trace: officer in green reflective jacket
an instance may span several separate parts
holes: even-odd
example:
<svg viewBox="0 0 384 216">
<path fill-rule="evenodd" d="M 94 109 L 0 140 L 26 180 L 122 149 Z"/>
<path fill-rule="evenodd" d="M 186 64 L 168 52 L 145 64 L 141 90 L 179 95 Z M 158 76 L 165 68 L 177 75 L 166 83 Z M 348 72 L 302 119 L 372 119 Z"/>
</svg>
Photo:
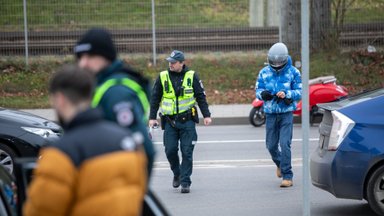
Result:
<svg viewBox="0 0 384 216">
<path fill-rule="evenodd" d="M 161 124 L 164 131 L 164 140 L 165 152 L 172 171 L 174 175 L 172 184 L 174 188 L 178 188 L 181 184 L 181 193 L 190 193 L 191 178 L 193 163 L 193 153 L 194 147 L 197 141 L 197 135 L 195 126 L 198 121 L 197 111 L 195 105 L 197 103 L 204 118 L 204 124 L 208 125 L 212 122 L 205 93 L 202 82 L 198 77 L 195 71 L 189 69 L 185 64 L 185 58 L 182 51 L 174 50 L 166 60 L 169 62 L 169 69 L 161 72 L 153 87 L 152 95 L 150 105 L 149 126 L 152 127 L 158 124 L 156 117 L 160 106 Z M 181 165 L 178 154 L 180 144 L 182 159 Z"/>
<path fill-rule="evenodd" d="M 117 59 L 117 54 L 115 46 L 111 36 L 107 30 L 98 28 L 93 28 L 86 32 L 77 43 L 74 49 L 78 62 L 79 67 L 89 70 L 96 78 L 97 85 L 92 102 L 92 107 L 97 107 L 101 108 L 106 119 L 116 122 L 120 125 L 128 128 L 137 136 L 142 136 L 148 163 L 148 178 L 150 175 L 154 159 L 155 151 L 152 142 L 148 136 L 147 127 L 147 112 L 149 107 L 150 87 L 149 81 L 132 69 L 124 65 L 122 61 Z"/>
</svg>

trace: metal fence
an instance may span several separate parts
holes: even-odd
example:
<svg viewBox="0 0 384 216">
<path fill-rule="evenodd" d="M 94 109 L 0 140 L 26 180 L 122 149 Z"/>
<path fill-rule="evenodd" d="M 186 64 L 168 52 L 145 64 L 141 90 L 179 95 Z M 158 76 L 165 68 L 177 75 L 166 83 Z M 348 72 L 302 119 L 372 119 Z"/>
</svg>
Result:
<svg viewBox="0 0 384 216">
<path fill-rule="evenodd" d="M 154 9 L 151 0 L 112 0 L 108 1 L 94 0 L 81 1 L 75 0 L 60 1 L 56 0 L 3 0 L 0 10 L 0 56 L 25 55 L 27 50 L 29 55 L 61 55 L 72 54 L 72 49 L 75 42 L 86 29 L 95 26 L 108 28 L 112 33 L 117 45 L 118 50 L 123 53 L 152 53 L 154 42 L 157 53 L 168 52 L 173 49 L 180 49 L 186 51 L 241 51 L 266 49 L 279 40 L 293 42 L 290 48 L 300 50 L 300 24 L 299 7 L 300 0 L 197 0 L 193 1 L 177 0 L 153 0 Z M 311 28 L 316 30 L 316 26 L 322 26 L 319 31 L 310 31 L 317 37 L 312 37 L 313 42 L 318 37 L 330 47 L 337 46 L 358 49 L 371 45 L 379 47 L 384 45 L 384 16 L 382 12 L 384 8 L 384 0 L 312 0 L 312 5 L 317 1 L 317 6 L 312 8 L 312 19 Z M 153 15 L 155 23 L 151 23 Z M 313 17 L 318 16 L 317 21 Z M 324 39 L 325 33 L 328 39 Z"/>
</svg>

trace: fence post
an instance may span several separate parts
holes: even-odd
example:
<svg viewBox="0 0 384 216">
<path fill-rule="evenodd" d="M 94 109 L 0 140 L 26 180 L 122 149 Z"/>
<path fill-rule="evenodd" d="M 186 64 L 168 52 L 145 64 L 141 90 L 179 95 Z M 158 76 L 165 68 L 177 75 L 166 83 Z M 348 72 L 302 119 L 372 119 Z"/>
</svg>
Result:
<svg viewBox="0 0 384 216">
<path fill-rule="evenodd" d="M 24 24 L 24 29 L 25 45 L 25 60 L 26 68 L 28 69 L 29 64 L 28 61 L 29 56 L 28 51 L 28 36 L 27 19 L 27 4 L 26 0 L 23 0 L 23 8 Z"/>
<path fill-rule="evenodd" d="M 156 66 L 156 56 L 157 58 L 156 51 L 156 33 L 155 16 L 155 0 L 150 1 L 152 2 L 152 42 L 153 48 L 152 46 L 153 50 L 153 65 Z"/>
<path fill-rule="evenodd" d="M 279 17 L 279 26 L 278 24 L 279 30 L 279 42 L 283 42 L 282 39 L 282 25 L 283 21 L 282 18 L 283 20 L 281 9 L 282 11 L 282 3 L 280 3 L 284 0 L 278 0 L 278 3 L 279 7 L 278 5 Z"/>
</svg>

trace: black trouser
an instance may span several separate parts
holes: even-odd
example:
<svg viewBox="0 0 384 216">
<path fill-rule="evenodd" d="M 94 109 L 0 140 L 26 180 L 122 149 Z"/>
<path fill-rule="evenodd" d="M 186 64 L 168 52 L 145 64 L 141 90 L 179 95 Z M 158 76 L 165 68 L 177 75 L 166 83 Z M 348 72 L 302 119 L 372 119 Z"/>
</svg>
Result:
<svg viewBox="0 0 384 216">
<path fill-rule="evenodd" d="M 196 126 L 194 121 L 189 120 L 182 122 L 176 120 L 174 127 L 167 121 L 165 122 L 164 139 L 165 152 L 170 165 L 172 171 L 175 176 L 180 176 L 180 181 L 182 186 L 187 186 L 191 184 L 191 180 L 190 177 L 192 173 L 193 165 L 193 152 L 197 139 Z M 179 142 L 182 155 L 182 160 L 181 165 L 178 153 L 179 147 Z"/>
</svg>

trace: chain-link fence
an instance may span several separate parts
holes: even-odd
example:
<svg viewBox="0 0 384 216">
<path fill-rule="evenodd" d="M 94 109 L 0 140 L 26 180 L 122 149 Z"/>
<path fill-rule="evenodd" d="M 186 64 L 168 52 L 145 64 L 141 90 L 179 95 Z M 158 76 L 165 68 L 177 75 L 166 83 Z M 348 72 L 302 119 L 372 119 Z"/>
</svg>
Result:
<svg viewBox="0 0 384 216">
<path fill-rule="evenodd" d="M 33 1 L 23 0 L 3 0 L 0 9 L 0 56 L 24 55 L 28 51 L 29 55 L 55 55 L 72 54 L 72 49 L 75 42 L 86 29 L 95 26 L 104 27 L 111 30 L 119 51 L 123 53 L 153 53 L 152 45 L 155 41 L 157 53 L 168 52 L 173 49 L 180 49 L 186 51 L 237 51 L 266 49 L 279 40 L 288 43 L 290 48 L 294 50 L 300 50 L 300 0 L 197 0 L 193 1 L 175 0 L 154 0 L 154 14 L 152 14 L 152 0 L 112 0 L 108 1 L 94 0 L 81 1 L 77 0 L 60 1 L 56 0 L 37 0 Z M 312 48 L 363 48 L 369 45 L 379 47 L 384 45 L 384 0 L 312 0 L 311 17 Z M 153 40 L 152 15 L 155 19 L 155 40 Z"/>
</svg>

